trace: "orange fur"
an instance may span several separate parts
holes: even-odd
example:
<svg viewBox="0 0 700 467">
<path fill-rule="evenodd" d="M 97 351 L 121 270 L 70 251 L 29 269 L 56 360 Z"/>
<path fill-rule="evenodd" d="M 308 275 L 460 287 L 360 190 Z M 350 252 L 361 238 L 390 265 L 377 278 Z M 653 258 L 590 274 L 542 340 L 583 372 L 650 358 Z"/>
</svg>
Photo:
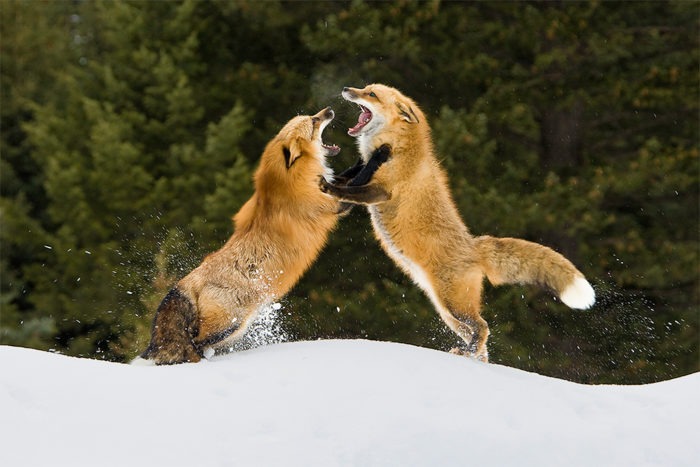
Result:
<svg viewBox="0 0 700 467">
<path fill-rule="evenodd" d="M 158 309 L 154 321 L 151 344 L 141 357 L 163 364 L 198 361 L 206 348 L 224 349 L 243 334 L 247 326 L 262 308 L 282 298 L 315 260 L 337 222 L 340 203 L 318 189 L 318 177 L 332 178 L 332 173 L 325 162 L 325 156 L 337 154 L 338 148 L 323 145 L 321 139 L 322 130 L 334 116 L 328 107 L 314 116 L 296 116 L 266 146 L 255 174 L 255 192 L 234 217 L 235 232 L 221 249 L 207 256 L 199 266 L 179 281 Z"/>
<path fill-rule="evenodd" d="M 447 176 L 435 156 L 430 129 L 426 117 L 414 101 L 393 88 L 379 84 L 372 84 L 362 89 L 344 88 L 343 98 L 361 105 L 362 112 L 357 126 L 349 130 L 349 134 L 356 137 L 361 156 L 366 164 L 376 149 L 383 145 L 391 146 L 391 156 L 374 174 L 370 183 L 360 188 L 347 188 L 323 183 L 324 190 L 342 201 L 368 205 L 375 233 L 385 251 L 428 295 L 442 318 L 466 342 L 466 348 L 452 349 L 458 353 L 473 355 L 482 360 L 487 361 L 488 324 L 480 317 L 483 276 L 495 285 L 503 283 L 532 283 L 553 289 L 571 307 L 588 308 L 594 299 L 593 290 L 580 272 L 563 256 L 544 246 L 518 239 L 472 236 L 462 220 L 450 193 Z"/>
</svg>

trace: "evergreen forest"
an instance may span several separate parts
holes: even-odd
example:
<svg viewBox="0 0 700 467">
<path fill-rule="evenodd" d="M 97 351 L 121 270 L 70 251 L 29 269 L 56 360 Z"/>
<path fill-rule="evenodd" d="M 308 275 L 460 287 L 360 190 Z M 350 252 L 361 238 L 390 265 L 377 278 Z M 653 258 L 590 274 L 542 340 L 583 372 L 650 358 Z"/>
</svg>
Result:
<svg viewBox="0 0 700 467">
<path fill-rule="evenodd" d="M 252 175 L 265 145 L 293 115 L 314 113 L 330 104 L 337 114 L 323 138 L 343 148 L 332 164 L 338 173 L 356 162 L 357 148 L 345 131 L 357 122 L 358 109 L 340 98 L 341 88 L 377 82 L 396 87 L 419 104 L 429 120 L 440 161 L 448 173 L 455 202 L 473 234 L 518 237 L 547 245 L 569 257 L 594 285 L 598 301 L 590 311 L 571 311 L 549 292 L 528 286 L 485 287 L 483 315 L 491 327 L 490 362 L 578 382 L 633 384 L 666 380 L 700 370 L 700 108 L 700 3 L 694 1 L 586 2 L 309 1 L 301 2 L 244 0 L 176 1 L 1 0 L 0 5 L 1 98 L 0 229 L 0 343 L 124 363 L 146 348 L 155 308 L 171 286 L 232 235 L 232 217 L 253 192 Z M 356 207 L 338 226 L 318 260 L 282 302 L 274 323 L 288 339 L 355 338 L 392 341 L 449 351 L 457 342 L 421 291 L 384 254 L 375 240 L 366 210 Z"/>
</svg>

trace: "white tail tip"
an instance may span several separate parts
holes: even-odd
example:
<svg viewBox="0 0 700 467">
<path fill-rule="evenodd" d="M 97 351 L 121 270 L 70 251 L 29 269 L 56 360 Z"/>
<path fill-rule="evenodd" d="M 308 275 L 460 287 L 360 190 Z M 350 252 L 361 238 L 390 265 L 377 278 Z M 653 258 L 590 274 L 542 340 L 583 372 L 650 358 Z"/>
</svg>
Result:
<svg viewBox="0 0 700 467">
<path fill-rule="evenodd" d="M 571 308 L 578 309 L 586 309 L 591 307 L 595 302 L 595 294 L 594 290 L 588 281 L 583 277 L 580 276 L 575 278 L 573 282 L 563 290 L 560 296 L 562 302 Z"/>
</svg>

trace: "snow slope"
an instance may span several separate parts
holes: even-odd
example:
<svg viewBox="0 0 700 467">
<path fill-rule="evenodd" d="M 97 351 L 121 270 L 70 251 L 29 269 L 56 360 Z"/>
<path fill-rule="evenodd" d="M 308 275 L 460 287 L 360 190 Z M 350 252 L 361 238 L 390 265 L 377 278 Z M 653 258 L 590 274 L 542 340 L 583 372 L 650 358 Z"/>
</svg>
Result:
<svg viewBox="0 0 700 467">
<path fill-rule="evenodd" d="M 0 345 L 0 466 L 470 466 L 649 466 L 699 465 L 700 373 L 661 383 L 641 386 L 585 386 L 413 346 L 367 341 L 316 341 L 278 344 L 219 357 L 201 363 L 166 367 L 139 367 L 71 357 Z"/>
</svg>

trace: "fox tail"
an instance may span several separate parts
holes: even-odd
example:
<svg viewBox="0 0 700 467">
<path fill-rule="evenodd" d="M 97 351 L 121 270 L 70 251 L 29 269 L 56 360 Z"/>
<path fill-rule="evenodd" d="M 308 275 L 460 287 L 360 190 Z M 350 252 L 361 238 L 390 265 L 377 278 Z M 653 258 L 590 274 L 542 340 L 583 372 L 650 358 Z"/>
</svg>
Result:
<svg viewBox="0 0 700 467">
<path fill-rule="evenodd" d="M 547 247 L 536 243 L 514 238 L 499 238 L 487 236 L 475 237 L 476 246 L 480 256 L 482 269 L 490 282 L 494 285 L 507 284 L 533 284 L 553 290 L 564 304 L 575 309 L 588 309 L 595 303 L 595 293 L 592 287 L 581 272 L 567 259 L 562 255 Z"/>
</svg>

